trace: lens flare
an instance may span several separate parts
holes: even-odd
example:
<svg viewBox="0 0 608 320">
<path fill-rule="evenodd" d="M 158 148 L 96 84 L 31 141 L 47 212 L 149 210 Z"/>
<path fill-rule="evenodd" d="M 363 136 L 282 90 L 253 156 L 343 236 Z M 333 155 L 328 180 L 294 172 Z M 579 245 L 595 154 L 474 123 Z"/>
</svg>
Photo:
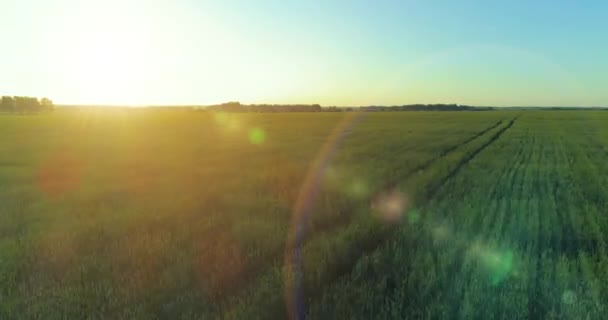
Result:
<svg viewBox="0 0 608 320">
<path fill-rule="evenodd" d="M 435 227 L 431 230 L 431 234 L 434 240 L 440 242 L 445 241 L 451 238 L 451 232 L 448 226 L 442 224 Z"/>
<path fill-rule="evenodd" d="M 483 271 L 487 276 L 491 284 L 495 286 L 501 283 L 514 273 L 514 255 L 511 250 L 501 251 L 484 246 L 478 243 L 474 243 L 469 249 L 468 253 L 470 258 L 478 260 Z"/>
<path fill-rule="evenodd" d="M 349 195 L 355 198 L 362 198 L 369 194 L 369 188 L 367 184 L 362 178 L 355 178 L 350 184 L 347 191 Z"/>
<path fill-rule="evenodd" d="M 492 252 L 485 255 L 483 260 L 486 267 L 489 272 L 490 277 L 492 285 L 497 285 L 506 279 L 511 273 L 513 269 L 513 254 L 510 250 L 506 252 Z"/>
<path fill-rule="evenodd" d="M 222 128 L 227 130 L 228 131 L 238 131 L 241 127 L 241 123 L 237 117 L 228 113 L 224 112 L 214 112 L 213 115 L 214 120 L 217 125 Z"/>
<path fill-rule="evenodd" d="M 416 209 L 411 209 L 407 214 L 407 219 L 410 225 L 411 224 L 416 224 L 420 219 L 420 214 L 418 210 Z"/>
<path fill-rule="evenodd" d="M 283 273 L 287 318 L 292 319 L 305 319 L 305 307 L 304 303 L 305 299 L 302 288 L 302 261 L 301 248 L 303 243 L 305 228 L 312 205 L 318 193 L 319 186 L 324 179 L 324 175 L 327 168 L 336 151 L 353 127 L 361 120 L 364 113 L 360 112 L 350 112 L 345 114 L 341 121 L 332 131 L 329 137 L 325 142 L 309 168 L 306 176 L 300 190 L 292 212 L 292 219 L 286 245 Z"/>
<path fill-rule="evenodd" d="M 82 161 L 73 153 L 65 150 L 56 153 L 43 163 L 38 172 L 38 187 L 47 195 L 55 197 L 60 196 L 77 188 L 80 184 L 82 172 Z"/>
<path fill-rule="evenodd" d="M 329 186 L 333 188 L 339 188 L 341 183 L 342 177 L 342 175 L 339 169 L 333 166 L 329 166 L 325 169 L 325 173 L 323 178 L 325 183 Z"/>
<path fill-rule="evenodd" d="M 245 263 L 246 261 L 240 245 L 230 234 L 220 231 L 201 236 L 201 241 L 198 246 L 196 252 L 197 255 L 193 266 L 197 273 L 197 278 L 212 295 L 220 295 L 236 288 L 246 267 Z"/>
<path fill-rule="evenodd" d="M 576 301 L 576 295 L 573 291 L 569 290 L 565 290 L 563 294 L 562 295 L 562 302 L 565 304 L 569 305 L 573 305 Z"/>
<path fill-rule="evenodd" d="M 229 116 L 227 113 L 223 112 L 215 112 L 213 115 L 214 119 L 217 124 L 221 126 L 225 126 L 229 121 Z"/>
<path fill-rule="evenodd" d="M 249 131 L 249 139 L 250 143 L 257 145 L 260 145 L 264 143 L 266 139 L 266 134 L 264 130 L 260 128 L 254 128 Z"/>
<path fill-rule="evenodd" d="M 408 202 L 406 195 L 399 191 L 394 190 L 383 194 L 379 195 L 373 203 L 372 208 L 384 221 L 389 222 L 396 222 L 400 221 L 407 208 Z"/>
<path fill-rule="evenodd" d="M 238 131 L 241 129 L 241 125 L 240 121 L 234 118 L 230 118 L 226 126 L 226 128 L 230 131 Z"/>
</svg>

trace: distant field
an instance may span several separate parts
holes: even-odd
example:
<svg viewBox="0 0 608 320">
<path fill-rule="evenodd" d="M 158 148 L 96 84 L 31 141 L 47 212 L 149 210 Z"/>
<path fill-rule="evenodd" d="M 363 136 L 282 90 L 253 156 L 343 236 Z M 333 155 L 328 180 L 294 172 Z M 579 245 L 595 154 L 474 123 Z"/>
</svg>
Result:
<svg viewBox="0 0 608 320">
<path fill-rule="evenodd" d="M 608 111 L 543 111 L 232 114 L 195 111 L 82 109 L 27 116 L 0 114 L 0 319 L 158 319 L 278 319 L 299 314 L 313 319 L 430 318 L 567 318 L 600 319 L 607 310 L 608 280 Z"/>
</svg>

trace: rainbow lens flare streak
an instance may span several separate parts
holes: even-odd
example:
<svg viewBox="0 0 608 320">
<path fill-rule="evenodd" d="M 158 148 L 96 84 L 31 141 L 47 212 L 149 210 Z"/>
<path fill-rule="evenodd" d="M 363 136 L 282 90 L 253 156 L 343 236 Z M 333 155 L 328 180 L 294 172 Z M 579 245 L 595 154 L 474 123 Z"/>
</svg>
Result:
<svg viewBox="0 0 608 320">
<path fill-rule="evenodd" d="M 293 210 L 291 226 L 288 235 L 283 272 L 285 289 L 285 297 L 287 313 L 289 319 L 305 319 L 305 309 L 302 285 L 302 260 L 301 251 L 305 236 L 305 225 L 318 192 L 319 185 L 331 160 L 340 146 L 351 131 L 363 118 L 363 112 L 348 112 L 341 121 L 334 129 L 314 160 L 313 164 L 309 169 L 301 188 Z"/>
</svg>

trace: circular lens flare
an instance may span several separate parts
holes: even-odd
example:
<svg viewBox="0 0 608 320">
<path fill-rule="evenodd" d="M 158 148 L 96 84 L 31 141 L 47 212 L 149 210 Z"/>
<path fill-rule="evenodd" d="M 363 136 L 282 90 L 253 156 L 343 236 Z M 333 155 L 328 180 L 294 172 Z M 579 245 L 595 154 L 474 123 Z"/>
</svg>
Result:
<svg viewBox="0 0 608 320">
<path fill-rule="evenodd" d="M 260 128 L 254 128 L 249 131 L 249 142 L 255 145 L 260 145 L 264 143 L 266 139 L 266 134 L 264 130 Z"/>
</svg>

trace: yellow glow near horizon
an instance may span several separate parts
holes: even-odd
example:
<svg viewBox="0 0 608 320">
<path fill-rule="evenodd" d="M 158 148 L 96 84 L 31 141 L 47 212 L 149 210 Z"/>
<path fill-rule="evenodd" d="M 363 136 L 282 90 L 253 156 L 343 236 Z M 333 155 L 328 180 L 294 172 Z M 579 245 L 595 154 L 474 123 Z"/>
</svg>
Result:
<svg viewBox="0 0 608 320">
<path fill-rule="evenodd" d="M 293 69 L 282 65 L 261 49 L 255 41 L 248 42 L 233 35 L 230 29 L 211 19 L 187 13 L 178 7 L 160 3 L 156 6 L 138 6 L 136 1 L 124 2 L 111 0 L 107 2 L 100 1 L 58 9 L 64 19 L 58 19 L 58 23 L 49 28 L 46 47 L 51 48 L 46 66 L 51 71 L 53 87 L 51 94 L 54 100 L 60 103 L 77 104 L 151 105 L 156 104 L 210 104 L 232 100 L 249 101 L 266 101 L 282 97 L 292 92 L 300 78 L 293 75 Z M 184 17 L 179 21 L 172 18 L 176 16 Z"/>
<path fill-rule="evenodd" d="M 153 83 L 154 61 L 159 60 L 160 54 L 154 45 L 152 35 L 157 30 L 147 29 L 153 24 L 141 14 L 137 14 L 136 7 L 121 6 L 117 8 L 118 3 L 104 3 L 100 2 L 77 4 L 60 8 L 64 19 L 57 19 L 58 23 L 50 27 L 47 39 L 47 47 L 52 48 L 49 52 L 49 61 L 52 65 L 55 99 L 67 103 L 130 104 L 140 103 L 146 91 Z"/>
<path fill-rule="evenodd" d="M 66 82 L 66 85 L 73 86 L 74 95 L 82 100 L 95 101 L 106 103 L 134 103 L 133 95 L 137 93 L 136 87 L 146 84 L 148 77 L 145 67 L 145 61 L 147 48 L 137 43 L 133 43 L 120 32 L 120 27 L 112 26 L 111 30 L 106 30 L 104 34 L 90 36 L 79 40 L 77 44 L 67 56 L 67 64 L 63 66 L 64 73 L 61 79 Z"/>
<path fill-rule="evenodd" d="M 436 23 L 437 14 L 445 11 L 425 2 L 390 1 L 381 6 L 371 3 L 352 5 L 345 13 L 343 4 L 330 1 L 321 5 L 305 1 L 119 0 L 3 0 L 0 34 L 6 45 L 0 64 L 0 94 L 48 97 L 58 104 L 198 105 L 237 101 L 244 103 L 318 103 L 326 106 L 393 105 L 416 103 L 450 103 L 503 106 L 525 105 L 540 106 L 606 106 L 608 95 L 602 85 L 608 81 L 608 72 L 600 57 L 608 47 L 597 41 L 603 29 L 595 25 L 576 24 L 576 28 L 552 25 L 548 28 L 537 28 L 538 18 L 516 27 L 507 19 L 490 19 L 488 6 L 471 6 L 480 9 L 477 13 L 467 6 L 449 5 L 458 15 L 450 15 Z M 487 34 L 486 25 L 497 22 L 497 34 Z M 577 42 L 574 46 L 561 38 L 567 35 Z M 560 21 L 569 18 L 557 16 L 546 21 Z M 536 34 L 528 30 L 544 30 L 547 34 Z M 539 14 L 544 13 L 544 6 L 536 6 Z M 453 18 L 471 14 L 470 19 Z M 454 26 L 448 30 L 442 23 Z"/>
</svg>

